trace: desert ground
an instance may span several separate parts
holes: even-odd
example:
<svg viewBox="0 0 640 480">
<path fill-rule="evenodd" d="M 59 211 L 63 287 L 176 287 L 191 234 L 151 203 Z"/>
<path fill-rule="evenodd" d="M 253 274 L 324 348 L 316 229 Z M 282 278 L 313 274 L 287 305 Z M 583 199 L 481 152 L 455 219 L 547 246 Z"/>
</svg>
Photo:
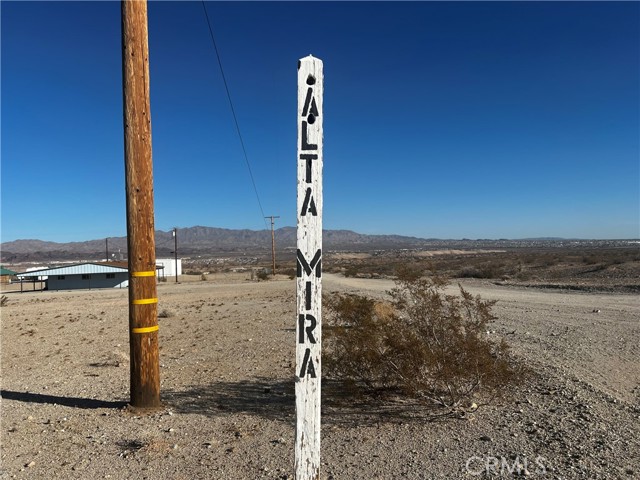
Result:
<svg viewBox="0 0 640 480">
<path fill-rule="evenodd" d="M 295 339 L 295 282 L 284 274 L 263 282 L 252 281 L 246 272 L 183 276 L 178 284 L 171 281 L 158 284 L 161 393 L 163 408 L 153 412 L 142 412 L 129 408 L 129 359 L 127 290 L 9 292 L 1 312 L 2 381 L 0 477 L 23 479 L 293 479 L 295 412 L 293 387 Z M 347 398 L 329 384 L 323 391 L 322 479 L 446 479 L 515 477 L 573 479 L 640 479 L 640 300 L 637 293 L 603 292 L 542 288 L 466 278 L 459 281 L 471 292 L 497 301 L 488 337 L 508 341 L 514 354 L 536 373 L 516 390 L 459 418 L 439 417 L 437 408 L 406 400 L 384 401 Z M 336 273 L 324 273 L 324 293 L 353 292 L 383 298 L 394 283 L 388 278 L 355 278 Z"/>
</svg>

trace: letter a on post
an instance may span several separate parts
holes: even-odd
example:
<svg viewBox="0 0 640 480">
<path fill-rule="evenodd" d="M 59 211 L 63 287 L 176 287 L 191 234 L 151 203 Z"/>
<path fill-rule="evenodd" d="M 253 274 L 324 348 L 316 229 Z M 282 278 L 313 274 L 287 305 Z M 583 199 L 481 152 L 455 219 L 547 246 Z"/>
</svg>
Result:
<svg viewBox="0 0 640 480">
<path fill-rule="evenodd" d="M 321 319 L 322 217 L 323 204 L 322 187 L 323 151 L 323 62 L 309 55 L 298 62 L 298 99 L 297 122 L 298 126 L 297 155 L 297 307 L 296 330 L 296 381 L 295 385 L 296 407 L 295 480 L 315 480 L 320 478 L 320 415 L 321 355 Z"/>
</svg>

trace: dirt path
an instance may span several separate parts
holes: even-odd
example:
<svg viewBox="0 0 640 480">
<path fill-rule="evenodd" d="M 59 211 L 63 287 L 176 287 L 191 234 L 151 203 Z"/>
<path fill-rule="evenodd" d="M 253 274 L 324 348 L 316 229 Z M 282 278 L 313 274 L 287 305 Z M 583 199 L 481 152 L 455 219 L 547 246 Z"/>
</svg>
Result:
<svg viewBox="0 0 640 480">
<path fill-rule="evenodd" d="M 496 337 L 504 336 L 519 354 L 525 355 L 531 363 L 571 372 L 577 379 L 587 382 L 602 391 L 628 402 L 637 401 L 640 394 L 637 390 L 640 380 L 640 297 L 633 295 L 550 291 L 498 286 L 492 283 L 479 281 L 463 281 L 463 287 L 486 300 L 498 300 L 494 312 L 498 318 L 490 334 Z M 346 290 L 356 293 L 382 294 L 394 287 L 394 281 L 352 278 L 325 273 L 326 291 Z M 455 293 L 456 287 L 450 287 L 448 291 Z"/>
</svg>

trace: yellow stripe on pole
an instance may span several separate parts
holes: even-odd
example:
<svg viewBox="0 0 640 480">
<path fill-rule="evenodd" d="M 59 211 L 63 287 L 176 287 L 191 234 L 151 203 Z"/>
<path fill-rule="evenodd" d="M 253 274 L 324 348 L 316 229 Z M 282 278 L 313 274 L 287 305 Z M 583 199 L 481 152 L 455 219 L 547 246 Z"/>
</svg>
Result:
<svg viewBox="0 0 640 480">
<path fill-rule="evenodd" d="M 136 305 L 153 304 L 158 303 L 158 298 L 149 298 L 145 299 L 136 299 L 132 301 L 132 304 Z"/>
<path fill-rule="evenodd" d="M 155 326 L 134 328 L 132 329 L 132 333 L 140 334 L 144 333 L 148 333 L 156 331 L 158 331 L 160 326 L 156 325 Z"/>
<path fill-rule="evenodd" d="M 156 272 L 154 271 L 142 271 L 138 272 L 131 272 L 131 276 L 134 277 L 151 277 L 156 275 Z"/>
</svg>

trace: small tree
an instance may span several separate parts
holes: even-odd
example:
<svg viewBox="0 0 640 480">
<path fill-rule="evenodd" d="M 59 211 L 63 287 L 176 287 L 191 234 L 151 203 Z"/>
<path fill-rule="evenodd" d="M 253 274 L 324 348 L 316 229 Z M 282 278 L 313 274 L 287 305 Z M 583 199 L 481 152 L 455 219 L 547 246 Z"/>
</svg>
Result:
<svg viewBox="0 0 640 480">
<path fill-rule="evenodd" d="M 325 348 L 327 370 L 353 387 L 362 387 L 368 390 L 394 389 L 412 397 L 425 397 L 445 407 L 454 408 L 480 391 L 499 393 L 502 388 L 520 379 L 520 369 L 508 353 L 509 348 L 505 342 L 493 343 L 486 336 L 487 323 L 496 318 L 490 313 L 495 301 L 484 301 L 479 296 L 475 297 L 459 286 L 460 296 L 445 294 L 446 280 L 436 277 L 427 278 L 405 268 L 399 273 L 395 288 L 390 293 L 392 302 L 381 302 L 357 295 L 338 295 L 327 301 L 329 314 Z"/>
</svg>

